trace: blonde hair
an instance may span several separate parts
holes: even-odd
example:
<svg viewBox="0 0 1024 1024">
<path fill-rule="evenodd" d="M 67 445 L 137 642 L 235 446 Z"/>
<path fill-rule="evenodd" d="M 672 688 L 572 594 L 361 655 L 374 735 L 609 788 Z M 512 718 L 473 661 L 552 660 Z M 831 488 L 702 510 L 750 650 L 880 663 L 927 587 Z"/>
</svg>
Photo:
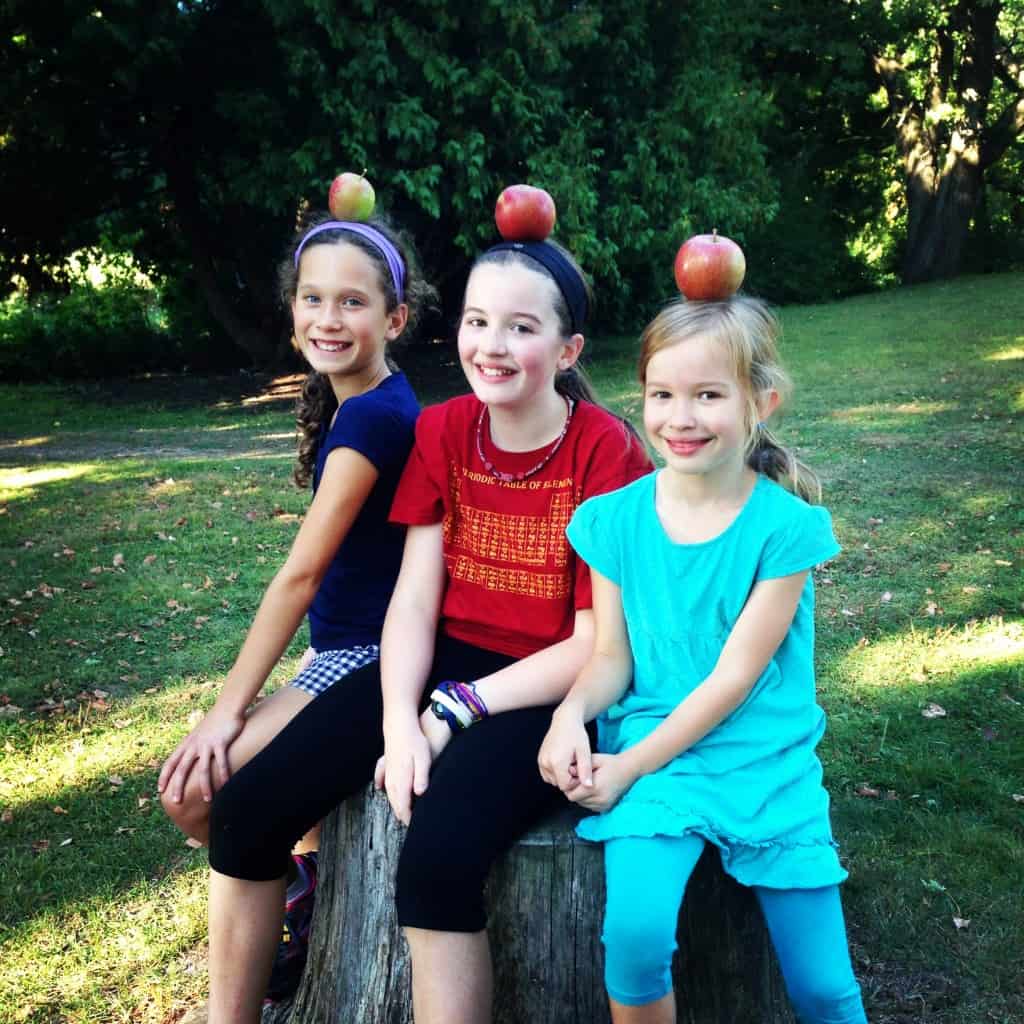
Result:
<svg viewBox="0 0 1024 1024">
<path fill-rule="evenodd" d="M 792 389 L 791 380 L 778 359 L 777 340 L 780 332 L 779 321 L 763 301 L 743 295 L 735 295 L 728 300 L 692 302 L 679 298 L 664 308 L 642 334 L 638 373 L 641 384 L 645 384 L 648 364 L 657 352 L 699 336 L 724 350 L 736 377 L 745 392 L 744 426 L 747 435 L 746 462 L 753 469 L 779 482 L 807 502 L 821 501 L 821 485 L 817 475 L 790 450 L 781 444 L 766 424 L 760 422 L 757 404 L 759 398 L 772 391 L 779 393 L 781 405 Z"/>
</svg>

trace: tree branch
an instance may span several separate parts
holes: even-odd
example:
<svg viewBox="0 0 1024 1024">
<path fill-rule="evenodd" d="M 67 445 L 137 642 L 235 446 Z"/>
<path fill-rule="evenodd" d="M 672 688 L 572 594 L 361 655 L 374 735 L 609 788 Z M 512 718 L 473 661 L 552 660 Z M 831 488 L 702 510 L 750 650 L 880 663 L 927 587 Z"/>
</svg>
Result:
<svg viewBox="0 0 1024 1024">
<path fill-rule="evenodd" d="M 995 163 L 1024 130 L 1024 96 L 1007 105 L 996 121 L 985 133 L 985 137 L 980 150 L 980 162 L 983 169 Z"/>
</svg>

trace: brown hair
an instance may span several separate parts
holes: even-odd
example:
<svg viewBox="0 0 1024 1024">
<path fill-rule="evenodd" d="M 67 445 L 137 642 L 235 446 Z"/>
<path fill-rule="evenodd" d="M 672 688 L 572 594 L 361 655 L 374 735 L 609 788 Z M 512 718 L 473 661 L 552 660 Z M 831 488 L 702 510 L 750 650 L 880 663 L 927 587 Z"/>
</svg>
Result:
<svg viewBox="0 0 1024 1024">
<path fill-rule="evenodd" d="M 759 422 L 758 398 L 774 390 L 784 399 L 792 390 L 791 380 L 779 361 L 776 344 L 780 333 L 779 322 L 768 306 L 760 300 L 744 295 L 735 295 L 728 300 L 692 302 L 679 298 L 664 308 L 642 334 L 638 373 L 641 384 L 645 384 L 648 364 L 657 352 L 699 336 L 723 348 L 746 397 L 744 424 L 747 436 L 746 461 L 750 467 L 780 483 L 808 502 L 821 501 L 821 486 L 817 475 L 790 450 L 781 444 L 766 424 Z"/>
<path fill-rule="evenodd" d="M 325 375 L 309 370 L 296 406 L 296 420 L 299 437 L 298 449 L 293 478 L 300 487 L 308 486 L 314 474 L 319 441 L 323 425 L 329 422 L 337 407 L 337 400 L 329 380 Z M 383 234 L 397 249 L 405 264 L 404 302 L 408 308 L 408 318 L 402 337 L 410 335 L 424 308 L 435 293 L 419 272 L 411 242 L 383 218 L 375 217 L 367 223 Z M 309 240 L 303 248 L 304 253 L 316 245 L 347 244 L 357 247 L 369 257 L 377 268 L 378 280 L 389 313 L 399 305 L 393 280 L 385 258 L 378 248 L 361 236 L 340 228 L 323 231 Z M 298 227 L 287 254 L 278 267 L 279 294 L 284 307 L 289 310 L 297 292 L 299 272 L 294 260 L 295 249 L 309 230 L 318 225 L 332 219 L 328 214 L 317 213 L 303 219 Z M 389 357 L 388 364 L 393 369 L 398 369 Z"/>
</svg>

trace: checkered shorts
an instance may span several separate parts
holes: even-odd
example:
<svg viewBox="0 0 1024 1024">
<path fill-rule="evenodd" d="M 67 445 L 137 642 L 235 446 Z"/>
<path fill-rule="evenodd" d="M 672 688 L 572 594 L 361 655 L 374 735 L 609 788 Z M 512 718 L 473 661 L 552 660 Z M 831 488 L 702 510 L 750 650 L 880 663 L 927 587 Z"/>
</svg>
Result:
<svg viewBox="0 0 1024 1024">
<path fill-rule="evenodd" d="M 290 685 L 314 697 L 321 695 L 335 683 L 354 671 L 378 660 L 380 652 L 379 645 L 356 645 L 346 649 L 325 650 L 316 654 L 310 664 L 291 681 Z"/>
</svg>

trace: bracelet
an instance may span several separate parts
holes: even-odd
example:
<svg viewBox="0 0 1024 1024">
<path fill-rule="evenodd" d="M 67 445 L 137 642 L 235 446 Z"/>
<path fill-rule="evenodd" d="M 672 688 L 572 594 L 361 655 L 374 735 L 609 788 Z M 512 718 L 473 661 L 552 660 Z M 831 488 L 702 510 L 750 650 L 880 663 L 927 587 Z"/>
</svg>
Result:
<svg viewBox="0 0 1024 1024">
<path fill-rule="evenodd" d="M 446 722 L 453 733 L 464 730 L 479 721 L 488 716 L 488 709 L 472 683 L 444 681 L 430 693 L 430 708 L 435 717 Z"/>
</svg>

